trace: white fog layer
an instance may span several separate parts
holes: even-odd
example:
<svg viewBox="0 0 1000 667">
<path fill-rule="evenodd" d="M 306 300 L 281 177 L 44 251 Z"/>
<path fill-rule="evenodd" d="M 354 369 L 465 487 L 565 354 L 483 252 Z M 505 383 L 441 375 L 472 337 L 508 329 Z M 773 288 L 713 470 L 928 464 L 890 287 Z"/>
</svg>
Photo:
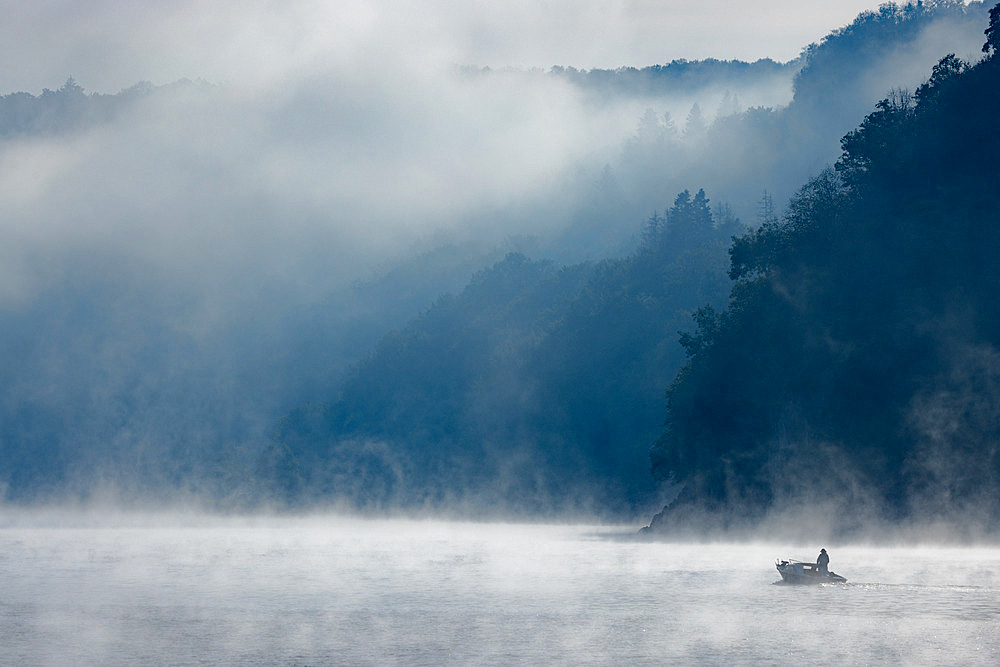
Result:
<svg viewBox="0 0 1000 667">
<path fill-rule="evenodd" d="M 210 3 L 178 0 L 121 4 L 112 0 L 97 0 L 83 5 L 69 0 L 42 0 L 30 3 L 4 3 L 6 22 L 0 29 L 0 54 L 10 66 L 0 76 L 0 90 L 37 90 L 39 86 L 56 84 L 71 74 L 91 89 L 109 94 L 143 79 L 163 83 L 182 78 L 265 86 L 329 68 L 371 75 L 402 67 L 423 69 L 463 65 L 537 67 L 568 65 L 590 69 L 662 63 L 677 58 L 759 59 L 791 60 L 803 47 L 823 37 L 832 27 L 847 24 L 861 11 L 877 8 L 880 3 L 869 0 L 780 0 L 743 2 L 735 6 L 722 0 L 684 0 L 666 3 L 643 0 L 555 0 L 541 3 L 523 0 L 501 3 L 454 0 L 412 0 L 335 3 L 306 0 L 284 2 L 216 0 Z"/>
<path fill-rule="evenodd" d="M 789 542 L 688 544 L 635 542 L 633 529 L 603 526 L 491 525 L 398 520 L 368 521 L 331 517 L 291 520 L 207 520 L 119 517 L 115 524 L 73 528 L 43 520 L 41 529 L 10 522 L 0 530 L 0 636 L 4 637 L 4 660 L 14 664 L 76 665 L 173 664 L 481 664 L 995 664 L 1000 657 L 1000 550 L 992 547 L 879 547 L 827 544 L 832 568 L 849 579 L 847 584 L 806 587 L 779 585 L 775 558 L 812 559 L 821 545 Z"/>
</svg>

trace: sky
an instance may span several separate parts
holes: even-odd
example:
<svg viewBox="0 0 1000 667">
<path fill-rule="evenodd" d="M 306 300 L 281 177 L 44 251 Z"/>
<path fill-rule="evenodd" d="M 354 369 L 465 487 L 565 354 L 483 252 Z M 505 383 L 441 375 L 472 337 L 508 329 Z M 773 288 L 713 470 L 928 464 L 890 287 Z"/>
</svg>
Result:
<svg viewBox="0 0 1000 667">
<path fill-rule="evenodd" d="M 160 85 L 182 78 L 265 86 L 274 80 L 331 70 L 363 72 L 373 67 L 444 67 L 455 64 L 488 66 L 608 68 L 664 63 L 676 58 L 754 59 L 768 57 L 783 61 L 796 57 L 803 46 L 818 40 L 832 29 L 849 23 L 859 12 L 881 4 L 871 0 L 612 0 L 363 0 L 355 2 L 310 0 L 145 0 L 127 3 L 121 0 L 35 0 L 31 2 L 3 0 L 4 20 L 0 26 L 0 57 L 6 65 L 0 75 L 0 92 L 39 92 L 43 87 L 56 88 L 71 75 L 88 91 L 115 92 L 144 79 Z"/>
</svg>

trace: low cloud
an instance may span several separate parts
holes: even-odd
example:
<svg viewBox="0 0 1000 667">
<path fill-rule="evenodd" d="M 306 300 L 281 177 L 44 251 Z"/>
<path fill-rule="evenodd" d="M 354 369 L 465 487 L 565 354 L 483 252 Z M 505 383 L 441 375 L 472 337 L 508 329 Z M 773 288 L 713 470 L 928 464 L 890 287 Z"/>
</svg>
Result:
<svg viewBox="0 0 1000 667">
<path fill-rule="evenodd" d="M 37 90 L 72 75 L 92 89 L 110 93 L 144 79 L 162 83 L 185 77 L 266 87 L 318 71 L 354 72 L 365 77 L 400 67 L 422 69 L 447 67 L 457 64 L 538 67 L 560 64 L 587 68 L 650 64 L 680 58 L 793 59 L 804 45 L 817 40 L 834 27 L 848 23 L 859 11 L 876 8 L 879 3 L 863 0 L 835 3 L 793 0 L 744 2 L 737 6 L 722 0 L 686 0 L 667 4 L 645 0 L 567 0 L 492 2 L 453 0 L 329 3 L 315 0 L 284 2 L 217 0 L 209 3 L 181 0 L 129 3 L 99 0 L 82 4 L 68 0 L 42 0 L 7 7 L 5 26 L 0 29 L 0 56 L 11 65 L 0 77 L 0 90 Z"/>
</svg>

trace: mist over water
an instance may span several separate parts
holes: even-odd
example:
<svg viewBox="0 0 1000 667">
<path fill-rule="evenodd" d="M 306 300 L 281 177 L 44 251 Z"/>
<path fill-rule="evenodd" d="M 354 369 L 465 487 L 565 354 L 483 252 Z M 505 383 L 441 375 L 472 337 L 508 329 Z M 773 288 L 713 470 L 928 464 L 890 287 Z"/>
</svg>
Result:
<svg viewBox="0 0 1000 667">
<path fill-rule="evenodd" d="M 8 517 L 0 531 L 0 636 L 4 636 L 5 658 L 13 664 L 193 664 L 202 662 L 256 664 L 549 664 L 808 663 L 993 664 L 1000 656 L 1000 551 L 994 547 L 879 547 L 827 544 L 832 569 L 850 579 L 847 585 L 810 587 L 776 585 L 775 558 L 813 559 L 821 544 L 779 542 L 662 543 L 635 541 L 633 526 L 479 524 L 402 520 L 368 520 L 337 517 L 234 519 L 120 515 L 114 522 L 51 515 L 47 518 Z"/>
</svg>

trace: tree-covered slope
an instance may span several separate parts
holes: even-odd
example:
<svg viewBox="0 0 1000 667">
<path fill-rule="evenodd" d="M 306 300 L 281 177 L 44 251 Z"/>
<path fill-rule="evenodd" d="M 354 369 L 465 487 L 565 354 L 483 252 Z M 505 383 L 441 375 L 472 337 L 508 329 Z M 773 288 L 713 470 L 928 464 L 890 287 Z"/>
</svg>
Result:
<svg viewBox="0 0 1000 667">
<path fill-rule="evenodd" d="M 741 225 L 724 211 L 714 217 L 703 192 L 683 192 L 665 216 L 654 216 L 645 226 L 641 250 L 627 258 L 561 268 L 514 254 L 477 275 L 459 295 L 445 297 L 403 329 L 388 335 L 350 377 L 337 399 L 327 406 L 300 409 L 284 420 L 274 447 L 262 458 L 260 472 L 277 494 L 295 502 L 341 499 L 358 506 L 443 506 L 466 502 L 475 511 L 570 511 L 615 513 L 650 501 L 655 486 L 643 453 L 662 424 L 662 391 L 684 358 L 675 336 L 696 303 L 721 300 L 725 293 L 725 247 Z"/>
<path fill-rule="evenodd" d="M 995 124 L 1000 103 L 1000 61 L 995 30 L 1000 8 L 994 8 L 984 61 L 970 65 L 951 55 L 939 61 L 929 80 L 912 94 L 894 93 L 845 138 L 836 168 L 813 179 L 792 198 L 786 214 L 739 238 L 731 248 L 731 276 L 736 280 L 725 312 L 699 311 L 698 330 L 684 338 L 690 357 L 668 391 L 669 422 L 652 453 L 656 472 L 686 483 L 679 499 L 653 523 L 661 528 L 705 512 L 724 522 L 759 517 L 770 511 L 822 512 L 843 530 L 874 516 L 919 520 L 947 518 L 969 524 L 994 524 L 1000 488 L 1000 190 L 1000 135 Z"/>
<path fill-rule="evenodd" d="M 359 365 L 336 399 L 321 407 L 304 408 L 287 417 L 258 471 L 271 492 L 295 502 L 341 497 L 361 506 L 445 504 L 469 498 L 527 511 L 578 507 L 584 500 L 613 509 L 633 507 L 652 496 L 646 449 L 663 426 L 662 394 L 684 359 L 674 333 L 685 326 L 693 306 L 708 301 L 721 306 L 720 255 L 707 249 L 727 244 L 728 234 L 699 236 L 661 235 L 655 218 L 639 252 L 627 259 L 562 268 L 513 256 L 482 274 L 461 294 L 443 299 L 407 327 L 386 337 L 369 359 Z M 796 83 L 796 100 L 784 111 L 758 109 L 723 117 L 702 129 L 689 125 L 680 135 L 654 117 L 640 126 L 639 136 L 626 148 L 617 197 L 656 190 L 645 181 L 674 182 L 684 173 L 758 199 L 763 188 L 787 189 L 822 161 L 816 146 L 843 133 L 844 117 L 872 91 L 866 65 L 886 66 L 898 53 L 911 58 L 929 30 L 964 33 L 983 8 L 948 1 L 901 6 L 889 5 L 861 17 L 806 53 L 806 66 Z M 741 408 L 745 397 L 764 402 L 770 388 L 767 374 L 749 374 L 753 388 L 727 387 L 694 411 L 710 423 L 734 420 L 732 428 L 749 441 L 767 437 L 768 417 Z M 791 316 L 777 303 L 764 320 L 749 323 L 743 337 L 767 336 L 778 358 L 759 362 L 783 364 L 798 342 L 781 336 L 783 318 Z M 698 314 L 705 331 L 682 339 L 690 352 L 708 345 L 706 331 L 725 319 L 706 309 Z M 840 181 L 827 173 L 813 184 L 817 195 L 840 196 Z M 804 192 L 793 206 L 800 218 L 825 205 Z M 708 470 L 713 452 L 686 455 L 690 471 Z M 826 102 L 853 85 L 848 101 L 832 110 Z M 657 473 L 666 474 L 661 446 L 657 454 Z M 757 493 L 750 484 L 739 493 Z"/>
</svg>

